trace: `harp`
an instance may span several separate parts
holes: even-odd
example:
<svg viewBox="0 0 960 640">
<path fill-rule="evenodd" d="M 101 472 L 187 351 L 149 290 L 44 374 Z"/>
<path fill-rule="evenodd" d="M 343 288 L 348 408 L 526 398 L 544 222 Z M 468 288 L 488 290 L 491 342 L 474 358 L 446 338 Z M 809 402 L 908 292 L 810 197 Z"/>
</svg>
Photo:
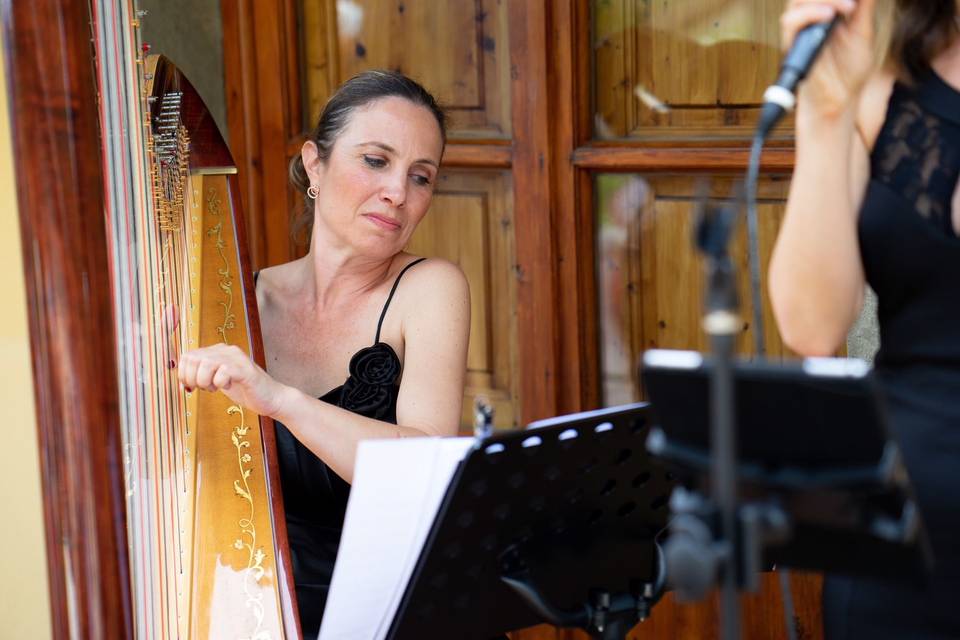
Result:
<svg viewBox="0 0 960 640">
<path fill-rule="evenodd" d="M 1 4 L 11 91 L 22 227 L 26 250 L 31 335 L 46 504 L 47 543 L 55 636 L 163 638 L 298 638 L 299 634 L 271 424 L 218 394 L 182 391 L 177 383 L 175 363 L 182 350 L 219 342 L 235 344 L 263 363 L 254 291 L 247 259 L 236 172 L 230 154 L 197 92 L 167 59 L 147 56 L 137 34 L 142 15 L 129 0 L 92 0 L 89 4 L 41 0 Z"/>
</svg>

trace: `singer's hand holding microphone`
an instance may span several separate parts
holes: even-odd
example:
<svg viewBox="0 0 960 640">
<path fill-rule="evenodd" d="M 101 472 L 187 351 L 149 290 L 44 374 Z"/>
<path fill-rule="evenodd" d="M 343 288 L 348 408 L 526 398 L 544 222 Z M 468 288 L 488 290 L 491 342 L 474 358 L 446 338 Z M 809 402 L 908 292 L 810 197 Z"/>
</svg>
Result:
<svg viewBox="0 0 960 640">
<path fill-rule="evenodd" d="M 854 109 L 860 93 L 875 67 L 874 52 L 874 12 L 877 0 L 791 0 L 781 17 L 781 41 L 787 54 L 777 84 L 794 83 L 789 89 L 793 93 L 798 82 L 810 71 L 797 93 L 797 100 L 803 117 L 836 117 Z M 817 57 L 817 50 L 819 54 L 815 67 L 810 56 Z"/>
</svg>

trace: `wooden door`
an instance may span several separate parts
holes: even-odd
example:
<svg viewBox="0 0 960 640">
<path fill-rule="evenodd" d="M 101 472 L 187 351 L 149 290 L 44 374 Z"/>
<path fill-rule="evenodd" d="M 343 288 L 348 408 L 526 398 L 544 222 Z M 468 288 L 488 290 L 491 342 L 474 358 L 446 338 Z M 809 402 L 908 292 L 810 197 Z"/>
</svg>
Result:
<svg viewBox="0 0 960 640">
<path fill-rule="evenodd" d="M 546 44 L 548 64 L 554 69 L 551 79 L 555 156 L 554 220 L 573 218 L 571 229 L 557 223 L 554 237 L 576 257 L 581 303 L 576 312 L 580 335 L 567 335 L 569 353 L 580 353 L 580 400 L 583 407 L 608 406 L 644 398 L 637 378 L 641 352 L 655 347 L 709 350 L 709 344 L 700 327 L 703 268 L 692 241 L 693 218 L 703 197 L 724 200 L 746 167 L 749 141 L 764 86 L 773 78 L 779 61 L 778 20 L 782 2 L 771 0 L 712 0 L 694 3 L 644 0 L 579 0 L 557 4 L 546 20 L 551 37 Z M 782 215 L 792 157 L 789 122 L 776 135 L 765 155 L 759 197 L 761 263 L 765 267 Z M 716 596 L 698 605 L 678 605 L 670 594 L 655 608 L 651 619 L 633 629 L 630 638 L 717 638 L 719 633 L 719 604 Z M 742 598 L 744 638 L 787 637 L 777 575 L 763 575 L 761 591 Z M 819 577 L 796 575 L 791 578 L 796 606 L 794 622 L 801 638 L 820 637 Z M 731 249 L 739 272 L 743 326 L 737 349 L 749 354 L 753 341 L 745 235 L 742 228 Z M 764 333 L 770 357 L 785 356 L 768 304 L 764 302 Z M 540 627 L 514 635 L 524 640 L 585 637 L 582 633 Z"/>
</svg>

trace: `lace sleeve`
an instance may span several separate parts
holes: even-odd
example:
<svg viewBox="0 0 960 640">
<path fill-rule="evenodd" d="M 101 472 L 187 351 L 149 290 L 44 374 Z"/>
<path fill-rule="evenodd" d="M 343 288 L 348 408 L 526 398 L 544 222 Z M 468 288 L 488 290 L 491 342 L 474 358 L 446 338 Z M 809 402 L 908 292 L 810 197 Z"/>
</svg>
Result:
<svg viewBox="0 0 960 640">
<path fill-rule="evenodd" d="M 889 106 L 889 112 L 872 154 L 872 177 L 887 185 L 913 204 L 916 212 L 946 233 L 956 235 L 952 221 L 952 202 L 960 171 L 960 150 L 952 144 L 943 130 L 945 123 L 935 115 L 928 112 L 911 96 L 898 87 Z"/>
</svg>

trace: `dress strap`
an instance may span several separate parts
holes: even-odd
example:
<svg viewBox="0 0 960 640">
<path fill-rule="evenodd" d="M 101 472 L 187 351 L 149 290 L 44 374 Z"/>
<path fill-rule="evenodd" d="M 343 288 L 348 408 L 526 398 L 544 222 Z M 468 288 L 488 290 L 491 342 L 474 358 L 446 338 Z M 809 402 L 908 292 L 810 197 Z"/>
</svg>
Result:
<svg viewBox="0 0 960 640">
<path fill-rule="evenodd" d="M 427 258 L 418 258 L 404 267 L 397 276 L 384 306 L 378 323 L 374 344 L 380 343 L 380 335 L 383 322 L 388 308 L 400 281 L 401 278 L 407 270 Z"/>
</svg>

